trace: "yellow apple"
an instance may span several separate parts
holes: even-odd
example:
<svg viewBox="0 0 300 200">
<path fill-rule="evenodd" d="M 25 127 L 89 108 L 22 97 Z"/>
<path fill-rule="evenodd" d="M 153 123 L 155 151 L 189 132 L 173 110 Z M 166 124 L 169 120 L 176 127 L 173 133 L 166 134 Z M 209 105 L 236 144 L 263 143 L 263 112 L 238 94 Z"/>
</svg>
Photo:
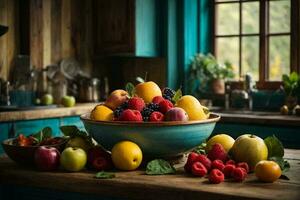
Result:
<svg viewBox="0 0 300 200">
<path fill-rule="evenodd" d="M 232 154 L 233 157 L 236 162 L 247 162 L 251 171 L 253 171 L 257 163 L 262 160 L 266 160 L 268 157 L 268 149 L 263 139 L 255 135 L 247 134 L 245 134 L 240 136 L 236 139 L 234 144 L 231 150 Z"/>
<path fill-rule="evenodd" d="M 209 117 L 209 113 L 207 108 L 201 105 L 199 101 L 194 97 L 190 95 L 184 95 L 186 96 L 182 96 L 178 101 L 177 100 L 176 107 L 179 107 L 185 110 L 187 113 L 189 117 L 189 120 L 203 120 L 208 118 Z"/>
<path fill-rule="evenodd" d="M 82 170 L 84 167 L 87 161 L 87 156 L 84 150 L 83 150 L 79 148 L 67 147 L 62 153 L 60 159 L 60 163 L 65 170 L 69 171 L 73 171 L 73 172 Z"/>
<path fill-rule="evenodd" d="M 136 85 L 135 90 L 136 95 L 143 99 L 145 102 L 146 103 L 151 103 L 154 97 L 158 96 L 162 96 L 162 94 L 161 90 L 158 85 L 154 82 L 152 81 L 148 81 L 150 82 L 138 83 L 140 84 Z"/>
<path fill-rule="evenodd" d="M 206 147 L 205 149 L 207 153 L 208 153 L 214 144 L 219 143 L 221 144 L 226 151 L 226 152 L 230 152 L 229 151 L 232 147 L 235 141 L 232 137 L 226 134 L 220 134 L 216 135 L 209 139 L 207 143 L 206 142 Z"/>
<path fill-rule="evenodd" d="M 139 167 L 142 161 L 142 152 L 139 146 L 136 144 L 130 141 L 123 141 L 114 145 L 111 152 L 112 160 L 116 168 L 127 171 L 134 170 Z"/>
<path fill-rule="evenodd" d="M 119 106 L 124 103 L 124 102 L 128 100 L 128 94 L 125 90 L 119 89 L 118 90 L 114 90 L 108 97 L 105 102 L 105 105 L 111 109 L 114 110 Z"/>
</svg>

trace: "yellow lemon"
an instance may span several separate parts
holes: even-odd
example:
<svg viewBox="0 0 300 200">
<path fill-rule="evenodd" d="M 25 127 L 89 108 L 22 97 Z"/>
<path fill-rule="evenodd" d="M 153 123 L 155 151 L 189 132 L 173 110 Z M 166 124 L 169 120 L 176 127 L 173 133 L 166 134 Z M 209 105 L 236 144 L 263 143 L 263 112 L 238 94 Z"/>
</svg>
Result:
<svg viewBox="0 0 300 200">
<path fill-rule="evenodd" d="M 221 144 L 226 151 L 227 152 L 231 149 L 235 141 L 232 137 L 226 134 L 219 134 L 217 135 L 216 135 L 209 139 L 206 145 L 206 152 L 208 153 L 214 144 L 218 143 Z"/>
<path fill-rule="evenodd" d="M 104 105 L 97 105 L 91 113 L 91 119 L 98 121 L 111 121 L 113 118 L 113 111 L 109 108 Z"/>
<path fill-rule="evenodd" d="M 139 83 L 135 88 L 136 95 L 143 99 L 146 102 L 144 103 L 148 103 L 152 102 L 153 98 L 156 96 L 162 96 L 162 94 L 161 90 L 157 84 L 152 81 L 148 81 L 150 82 Z"/>
<path fill-rule="evenodd" d="M 208 118 L 209 117 L 209 113 L 207 108 L 201 105 L 199 101 L 194 97 L 190 95 L 184 95 L 186 96 L 182 96 L 178 101 L 177 100 L 176 107 L 179 107 L 185 110 L 187 113 L 189 117 L 189 120 L 203 120 Z"/>
<path fill-rule="evenodd" d="M 142 152 L 139 146 L 136 144 L 130 141 L 122 141 L 114 145 L 111 152 L 112 160 L 116 168 L 127 171 L 134 170 L 139 167 L 142 161 Z"/>
</svg>

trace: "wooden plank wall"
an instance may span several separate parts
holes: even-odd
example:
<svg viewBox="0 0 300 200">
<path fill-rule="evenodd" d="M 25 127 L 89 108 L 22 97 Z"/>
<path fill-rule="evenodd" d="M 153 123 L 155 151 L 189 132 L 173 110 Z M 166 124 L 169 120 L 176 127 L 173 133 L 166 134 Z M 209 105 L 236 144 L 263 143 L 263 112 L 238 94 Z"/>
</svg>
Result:
<svg viewBox="0 0 300 200">
<path fill-rule="evenodd" d="M 92 32 L 92 0 L 81 1 L 79 0 L 26 0 L 29 5 L 29 19 L 27 27 L 29 31 L 29 48 L 31 65 L 40 70 L 50 64 L 56 63 L 67 57 L 76 57 L 82 65 L 83 71 L 90 73 L 92 66 L 93 49 Z M 6 80 L 9 79 L 9 74 L 12 67 L 14 58 L 18 54 L 21 47 L 19 45 L 20 36 L 18 31 L 19 25 L 19 13 L 18 11 L 20 2 L 25 0 L 0 0 L 0 24 L 9 26 L 9 32 L 4 36 L 0 38 L 0 77 Z"/>
<path fill-rule="evenodd" d="M 13 65 L 15 55 L 17 55 L 19 51 L 19 46 L 18 27 L 18 13 L 19 5 L 17 0 L 0 0 L 0 24 L 2 25 L 9 26 L 9 32 L 4 35 L 5 36 L 0 37 L 0 78 L 2 78 L 7 81 L 10 73 L 10 67 L 8 67 Z"/>
</svg>

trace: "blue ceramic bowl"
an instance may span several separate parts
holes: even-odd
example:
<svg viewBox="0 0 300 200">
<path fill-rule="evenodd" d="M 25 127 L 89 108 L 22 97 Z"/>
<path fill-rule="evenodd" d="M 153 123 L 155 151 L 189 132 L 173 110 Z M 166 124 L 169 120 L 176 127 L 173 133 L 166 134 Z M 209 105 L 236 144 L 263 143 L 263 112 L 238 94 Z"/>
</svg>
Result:
<svg viewBox="0 0 300 200">
<path fill-rule="evenodd" d="M 220 119 L 220 116 L 215 114 L 210 114 L 209 119 L 199 121 L 177 122 L 162 122 L 158 123 L 150 122 L 140 123 L 134 122 L 100 121 L 95 121 L 90 119 L 90 114 L 85 114 L 81 116 L 81 118 L 88 133 L 101 145 L 108 150 L 111 150 L 114 145 L 119 142 L 125 140 L 131 141 L 139 145 L 142 150 L 144 158 L 168 158 L 180 155 L 196 147 L 209 137 L 213 130 L 217 121 Z"/>
</svg>

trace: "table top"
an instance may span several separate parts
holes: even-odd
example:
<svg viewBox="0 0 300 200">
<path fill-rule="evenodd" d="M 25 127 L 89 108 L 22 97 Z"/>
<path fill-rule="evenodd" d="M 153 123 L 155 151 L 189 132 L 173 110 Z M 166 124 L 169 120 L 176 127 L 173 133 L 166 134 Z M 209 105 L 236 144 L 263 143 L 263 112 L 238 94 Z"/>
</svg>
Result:
<svg viewBox="0 0 300 200">
<path fill-rule="evenodd" d="M 178 168 L 176 175 L 146 176 L 144 171 L 140 170 L 129 172 L 116 172 L 116 178 L 110 179 L 94 179 L 95 172 L 85 171 L 73 173 L 68 173 L 63 171 L 51 172 L 41 172 L 31 169 L 25 169 L 17 165 L 8 158 L 0 158 L 0 184 L 11 184 L 38 187 L 52 189 L 61 191 L 76 192 L 101 195 L 134 199 L 227 199 L 286 199 L 293 200 L 300 199 L 300 150 L 293 150 L 287 149 L 284 157 L 290 161 L 291 168 L 286 174 L 291 180 L 286 180 L 280 179 L 273 183 L 264 183 L 258 182 L 254 174 L 250 174 L 244 182 L 238 183 L 227 180 L 220 184 L 210 184 L 206 178 L 193 177 L 185 174 L 182 168 Z"/>
</svg>

